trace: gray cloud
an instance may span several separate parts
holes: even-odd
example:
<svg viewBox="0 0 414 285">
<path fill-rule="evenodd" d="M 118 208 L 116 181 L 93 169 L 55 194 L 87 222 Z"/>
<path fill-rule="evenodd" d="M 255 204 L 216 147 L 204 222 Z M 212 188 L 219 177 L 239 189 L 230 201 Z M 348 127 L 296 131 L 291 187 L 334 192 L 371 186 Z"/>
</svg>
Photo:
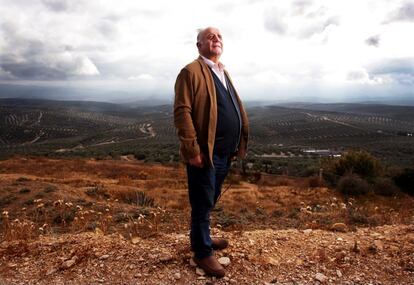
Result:
<svg viewBox="0 0 414 285">
<path fill-rule="evenodd" d="M 267 30 L 276 34 L 293 36 L 304 39 L 312 37 L 313 35 L 323 33 L 328 26 L 335 25 L 339 25 L 339 19 L 337 16 L 329 14 L 325 7 L 319 7 L 314 5 L 313 2 L 305 0 L 294 1 L 287 11 L 282 11 L 275 7 L 266 10 L 264 16 L 264 25 Z M 294 23 L 293 26 L 287 24 L 291 21 Z"/>
<path fill-rule="evenodd" d="M 361 70 L 356 70 L 358 71 L 352 71 L 348 73 L 346 79 L 352 81 L 357 81 L 362 80 L 367 78 L 367 73 Z"/>
<path fill-rule="evenodd" d="M 310 22 L 309 26 L 305 27 L 300 31 L 299 36 L 303 38 L 308 38 L 315 34 L 318 34 L 324 32 L 324 30 L 328 27 L 332 25 L 339 25 L 339 19 L 335 17 L 332 17 L 325 20 L 324 19 L 311 22 Z"/>
<path fill-rule="evenodd" d="M 272 32 L 283 35 L 287 32 L 287 25 L 284 21 L 284 16 L 282 12 L 277 9 L 277 8 L 273 7 L 265 12 L 265 17 L 264 15 L 265 20 L 264 22 L 265 28 Z"/>
<path fill-rule="evenodd" d="M 0 67 L 1 71 L 0 76 L 7 79 L 40 80 L 55 80 L 81 76 L 97 74 L 96 68 L 88 57 L 78 52 L 71 46 L 55 42 L 46 42 L 35 38 L 29 34 L 23 34 L 20 27 L 12 22 L 6 22 L 1 24 L 4 40 L 4 48 L 0 57 Z"/>
<path fill-rule="evenodd" d="M 297 0 L 292 3 L 292 14 L 297 15 L 305 15 L 306 12 L 308 8 L 312 6 L 312 1 L 306 0 Z"/>
<path fill-rule="evenodd" d="M 414 21 L 414 2 L 410 1 L 408 1 L 403 4 L 398 10 L 391 12 L 386 23 L 390 22 L 401 21 Z"/>
<path fill-rule="evenodd" d="M 67 0 L 42 0 L 42 3 L 49 9 L 55 12 L 61 12 L 69 10 L 70 6 L 70 2 Z"/>
<path fill-rule="evenodd" d="M 365 40 L 365 43 L 368 45 L 378 47 L 380 43 L 380 35 L 376 35 L 372 36 Z"/>
<path fill-rule="evenodd" d="M 384 60 L 378 63 L 372 65 L 368 67 L 368 73 L 377 76 L 387 76 L 391 78 L 395 81 L 399 83 L 404 84 L 414 85 L 414 57 L 410 57 L 408 58 L 400 58 Z"/>
</svg>

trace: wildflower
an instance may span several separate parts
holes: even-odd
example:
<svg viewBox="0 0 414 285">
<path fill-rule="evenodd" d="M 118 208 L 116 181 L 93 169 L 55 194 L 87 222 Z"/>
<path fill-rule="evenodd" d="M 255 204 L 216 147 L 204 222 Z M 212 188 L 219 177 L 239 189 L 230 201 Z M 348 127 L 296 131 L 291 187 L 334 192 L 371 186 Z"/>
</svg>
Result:
<svg viewBox="0 0 414 285">
<path fill-rule="evenodd" d="M 7 211 L 3 211 L 2 214 L 3 216 L 8 217 L 8 213 L 10 212 Z"/>
</svg>

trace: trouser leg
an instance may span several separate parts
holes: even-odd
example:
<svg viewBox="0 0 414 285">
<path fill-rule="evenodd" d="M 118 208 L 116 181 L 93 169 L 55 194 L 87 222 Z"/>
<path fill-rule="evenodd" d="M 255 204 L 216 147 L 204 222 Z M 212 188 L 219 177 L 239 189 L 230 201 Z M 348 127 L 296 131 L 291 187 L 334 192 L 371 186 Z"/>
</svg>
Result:
<svg viewBox="0 0 414 285">
<path fill-rule="evenodd" d="M 214 155 L 213 160 L 215 167 L 213 168 L 206 167 L 202 168 L 198 168 L 187 164 L 188 187 L 189 189 L 189 197 L 191 208 L 191 231 L 190 233 L 191 245 L 196 257 L 200 259 L 211 255 L 212 253 L 210 231 L 210 214 L 221 192 L 221 186 L 228 172 L 229 166 L 227 157 L 223 158 Z"/>
</svg>

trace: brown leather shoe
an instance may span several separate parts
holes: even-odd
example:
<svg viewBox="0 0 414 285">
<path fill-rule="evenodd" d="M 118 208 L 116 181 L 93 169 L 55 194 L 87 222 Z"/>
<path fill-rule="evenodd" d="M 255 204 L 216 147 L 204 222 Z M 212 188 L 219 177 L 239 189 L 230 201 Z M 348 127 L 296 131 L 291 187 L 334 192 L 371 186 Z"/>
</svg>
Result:
<svg viewBox="0 0 414 285">
<path fill-rule="evenodd" d="M 225 276 L 225 271 L 221 264 L 220 264 L 214 256 L 215 255 L 212 255 L 201 259 L 197 259 L 196 257 L 193 258 L 194 262 L 201 268 L 204 270 L 207 275 L 214 276 L 218 278 L 221 278 Z"/>
<path fill-rule="evenodd" d="M 216 239 L 212 239 L 212 246 L 213 250 L 222 250 L 228 247 L 229 246 L 229 242 L 227 240 L 223 239 L 218 239 L 218 238 Z"/>
</svg>

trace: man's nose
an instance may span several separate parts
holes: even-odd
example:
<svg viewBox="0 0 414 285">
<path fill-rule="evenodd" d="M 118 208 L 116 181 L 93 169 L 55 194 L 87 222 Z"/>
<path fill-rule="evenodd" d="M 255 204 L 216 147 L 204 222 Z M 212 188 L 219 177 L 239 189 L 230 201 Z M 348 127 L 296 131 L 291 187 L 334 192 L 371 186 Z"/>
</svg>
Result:
<svg viewBox="0 0 414 285">
<path fill-rule="evenodd" d="M 214 35 L 213 37 L 213 41 L 220 41 L 221 43 L 221 40 L 218 35 Z"/>
</svg>

